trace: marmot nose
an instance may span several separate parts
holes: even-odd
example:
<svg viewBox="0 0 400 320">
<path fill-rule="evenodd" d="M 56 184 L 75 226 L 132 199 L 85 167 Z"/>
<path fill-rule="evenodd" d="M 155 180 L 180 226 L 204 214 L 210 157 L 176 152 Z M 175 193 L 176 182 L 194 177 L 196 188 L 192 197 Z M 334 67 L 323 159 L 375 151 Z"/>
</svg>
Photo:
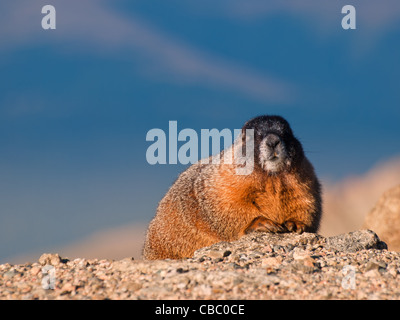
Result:
<svg viewBox="0 0 400 320">
<path fill-rule="evenodd" d="M 275 149 L 281 142 L 280 138 L 277 135 L 273 134 L 268 134 L 266 137 L 265 141 L 267 146 L 271 148 L 271 149 Z"/>
</svg>

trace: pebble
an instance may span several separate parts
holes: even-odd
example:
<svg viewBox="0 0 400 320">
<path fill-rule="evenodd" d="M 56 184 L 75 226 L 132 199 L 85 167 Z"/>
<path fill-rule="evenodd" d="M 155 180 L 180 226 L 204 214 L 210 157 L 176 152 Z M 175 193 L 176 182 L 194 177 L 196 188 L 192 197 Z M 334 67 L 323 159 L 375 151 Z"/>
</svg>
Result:
<svg viewBox="0 0 400 320">
<path fill-rule="evenodd" d="M 374 260 L 372 260 L 367 263 L 365 267 L 365 271 L 376 270 L 382 269 L 386 269 L 386 263 L 382 262 L 378 262 Z"/>
<path fill-rule="evenodd" d="M 38 261 L 42 266 L 47 265 L 51 265 L 56 266 L 61 263 L 61 257 L 57 254 L 50 254 L 46 253 L 41 255 Z"/>
<path fill-rule="evenodd" d="M 261 263 L 262 267 L 275 267 L 279 266 L 282 262 L 282 258 L 280 257 L 267 257 L 269 258 L 264 258 Z"/>
<path fill-rule="evenodd" d="M 34 266 L 36 267 L 32 267 L 30 271 L 31 275 L 36 276 L 41 270 L 41 268 Z"/>
<path fill-rule="evenodd" d="M 61 294 L 70 293 L 74 291 L 75 290 L 75 286 L 70 283 L 65 283 L 67 284 L 64 284 L 60 291 Z"/>
<path fill-rule="evenodd" d="M 10 269 L 10 270 L 6 272 L 3 274 L 3 278 L 7 279 L 11 279 L 12 278 L 19 273 L 14 269 Z"/>
</svg>

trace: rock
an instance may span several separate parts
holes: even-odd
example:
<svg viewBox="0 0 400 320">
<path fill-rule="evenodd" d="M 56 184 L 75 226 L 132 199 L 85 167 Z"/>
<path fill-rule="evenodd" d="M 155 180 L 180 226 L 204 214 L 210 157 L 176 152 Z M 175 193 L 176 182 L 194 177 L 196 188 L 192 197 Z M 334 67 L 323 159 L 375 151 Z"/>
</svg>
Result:
<svg viewBox="0 0 400 320">
<path fill-rule="evenodd" d="M 303 265 L 307 267 L 314 268 L 315 264 L 314 266 L 314 260 L 311 256 L 307 256 L 309 257 L 304 257 L 306 258 L 302 259 Z"/>
<path fill-rule="evenodd" d="M 293 253 L 293 258 L 296 260 L 300 260 L 310 257 L 310 253 L 304 250 L 297 248 L 296 248 Z"/>
<path fill-rule="evenodd" d="M 304 260 L 307 262 L 305 264 L 304 261 L 296 261 L 292 266 L 293 271 L 299 271 L 303 273 L 310 273 L 314 272 L 315 269 L 313 264 L 311 261 L 311 264 L 308 260 Z"/>
<path fill-rule="evenodd" d="M 363 226 L 363 228 L 371 229 L 375 231 L 383 241 L 387 243 L 389 250 L 400 251 L 400 185 L 385 192 L 378 201 L 375 206 L 366 217 Z"/>
<path fill-rule="evenodd" d="M 380 274 L 378 270 L 374 269 L 375 270 L 370 270 L 364 273 L 364 276 L 368 278 L 375 278 L 380 277 Z"/>
<path fill-rule="evenodd" d="M 243 237 L 233 242 L 222 242 L 197 250 L 192 258 L 177 260 L 138 261 L 128 258 L 117 261 L 92 259 L 76 259 L 66 262 L 57 254 L 46 254 L 41 256 L 40 263 L 20 265 L 0 264 L 0 299 L 77 299 L 81 300 L 96 299 L 191 299 L 222 299 L 226 300 L 257 299 L 364 299 L 372 297 L 383 299 L 400 299 L 400 253 L 381 250 L 384 246 L 375 233 L 367 230 L 363 230 L 328 238 L 311 233 L 297 234 L 273 234 L 257 232 Z M 43 283 L 50 274 L 40 274 L 45 264 L 57 264 L 55 277 L 54 290 L 44 290 Z M 343 287 L 343 283 L 350 283 L 355 279 L 355 288 L 350 290 Z"/>
<path fill-rule="evenodd" d="M 195 252 L 193 258 L 197 260 L 207 258 L 215 259 L 222 258 L 226 256 L 237 255 L 239 252 L 243 254 L 255 251 L 266 252 L 271 252 L 273 251 L 282 253 L 287 252 L 300 245 L 312 245 L 317 243 L 324 238 L 323 237 L 313 233 L 304 233 L 299 235 L 295 233 L 277 234 L 258 232 L 254 232 L 244 236 L 237 241 L 229 242 L 221 242 L 214 244 L 209 247 L 201 248 Z M 226 253 L 230 251 L 229 255 Z"/>
<path fill-rule="evenodd" d="M 301 248 L 308 246 L 312 251 L 319 247 L 324 246 L 330 250 L 349 252 L 354 252 L 366 249 L 387 249 L 386 244 L 382 242 L 374 232 L 369 230 L 360 230 L 354 232 L 326 238 L 316 234 L 308 233 L 298 234 L 294 233 L 278 234 L 255 232 L 245 236 L 234 242 L 222 242 L 214 244 L 209 247 L 202 248 L 196 251 L 193 258 L 198 260 L 207 257 L 213 259 L 226 257 L 226 252 L 230 252 L 228 256 L 238 256 L 240 260 L 245 260 L 246 254 L 254 251 L 265 252 L 270 252 L 272 247 L 275 253 L 289 253 L 293 249 L 293 255 L 295 259 L 302 255 L 309 256 L 310 252 Z M 285 250 L 284 248 L 290 248 Z"/>
<path fill-rule="evenodd" d="M 30 273 L 34 276 L 36 276 L 41 270 L 41 268 L 36 266 L 34 267 L 32 267 L 30 271 Z"/>
<path fill-rule="evenodd" d="M 218 259 L 223 258 L 224 254 L 224 251 L 222 250 L 212 250 L 207 253 L 207 257 L 209 257 L 213 259 Z"/>
<path fill-rule="evenodd" d="M 62 258 L 58 255 L 60 254 L 52 254 L 46 253 L 41 255 L 38 261 L 42 266 L 47 265 L 51 265 L 56 266 L 62 262 Z"/>
<path fill-rule="evenodd" d="M 133 292 L 138 290 L 142 288 L 143 285 L 141 283 L 135 282 L 131 282 L 127 283 L 124 287 L 123 285 L 122 290 L 125 290 L 126 288 L 126 291 Z"/>
<path fill-rule="evenodd" d="M 366 272 L 372 270 L 382 270 L 386 269 L 386 265 L 387 266 L 384 262 L 378 262 L 374 260 L 373 260 L 371 261 L 370 261 L 366 264 L 365 269 Z"/>
<path fill-rule="evenodd" d="M 354 252 L 366 249 L 387 249 L 387 245 L 379 239 L 376 233 L 370 230 L 360 230 L 340 235 L 326 238 L 326 247 L 330 250 L 334 250 L 344 252 Z"/>
<path fill-rule="evenodd" d="M 270 257 L 262 260 L 262 264 L 261 262 L 262 267 L 278 267 L 282 262 L 282 258 L 280 257 Z"/>
<path fill-rule="evenodd" d="M 314 260 L 308 251 L 297 248 L 295 248 L 293 254 L 293 258 L 295 262 L 292 267 L 295 270 L 301 271 L 307 273 L 312 273 L 315 269 L 315 262 Z"/>
<path fill-rule="evenodd" d="M 75 290 L 75 286 L 70 283 L 67 283 L 63 285 L 61 289 L 61 294 L 64 294 L 73 292 Z"/>
<path fill-rule="evenodd" d="M 14 269 L 10 269 L 10 270 L 4 273 L 3 276 L 6 279 L 10 279 L 14 277 L 15 275 L 20 274 Z"/>
</svg>

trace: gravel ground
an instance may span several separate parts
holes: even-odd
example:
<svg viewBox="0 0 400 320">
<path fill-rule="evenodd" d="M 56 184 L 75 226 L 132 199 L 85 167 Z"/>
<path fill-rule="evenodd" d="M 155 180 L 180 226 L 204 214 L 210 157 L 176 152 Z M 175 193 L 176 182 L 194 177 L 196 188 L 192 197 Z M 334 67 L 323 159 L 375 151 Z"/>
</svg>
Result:
<svg viewBox="0 0 400 320">
<path fill-rule="evenodd" d="M 0 264 L 0 299 L 209 299 L 400 299 L 400 253 L 387 251 L 386 246 L 372 231 L 362 230 L 347 234 L 328 238 L 313 234 L 277 234 L 253 233 L 231 243 L 220 243 L 198 250 L 193 258 L 184 260 L 134 261 L 131 257 L 118 261 L 91 259 L 76 259 L 71 261 L 62 258 L 57 254 L 43 254 L 37 262 L 19 265 Z"/>
</svg>

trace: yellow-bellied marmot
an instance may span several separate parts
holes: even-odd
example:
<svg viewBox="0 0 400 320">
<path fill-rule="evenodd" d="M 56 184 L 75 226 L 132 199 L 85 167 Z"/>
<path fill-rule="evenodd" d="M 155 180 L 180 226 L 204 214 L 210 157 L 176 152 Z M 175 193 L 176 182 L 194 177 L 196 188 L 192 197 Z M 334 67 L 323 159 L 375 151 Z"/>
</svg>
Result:
<svg viewBox="0 0 400 320">
<path fill-rule="evenodd" d="M 218 164 L 203 164 L 199 161 L 182 173 L 166 194 L 159 204 L 156 215 L 151 222 L 147 231 L 143 254 L 144 259 L 177 259 L 191 257 L 196 249 L 222 241 L 232 241 L 252 231 L 279 232 L 317 232 L 321 216 L 321 187 L 311 164 L 305 156 L 300 142 L 295 138 L 287 121 L 280 116 L 261 116 L 248 121 L 242 129 L 242 134 L 247 129 L 254 129 L 254 168 L 250 175 L 236 175 L 235 165 L 222 162 Z"/>
</svg>

